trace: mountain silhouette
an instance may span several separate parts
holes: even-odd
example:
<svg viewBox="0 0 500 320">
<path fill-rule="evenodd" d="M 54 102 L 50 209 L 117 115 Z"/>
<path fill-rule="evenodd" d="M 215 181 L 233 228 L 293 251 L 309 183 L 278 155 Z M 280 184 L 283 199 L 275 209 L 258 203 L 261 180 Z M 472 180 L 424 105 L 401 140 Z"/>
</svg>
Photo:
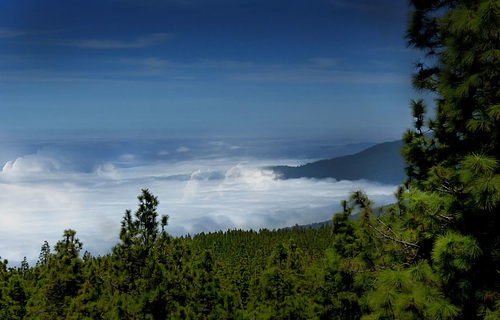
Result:
<svg viewBox="0 0 500 320">
<path fill-rule="evenodd" d="M 355 154 L 338 157 L 330 159 L 321 160 L 295 167 L 289 166 L 278 166 L 270 167 L 279 179 L 312 178 L 320 179 L 329 178 L 333 178 L 337 180 L 368 180 L 388 184 L 401 184 L 405 179 L 405 162 L 399 151 L 403 145 L 401 140 L 389 142 L 378 144 Z"/>
</svg>

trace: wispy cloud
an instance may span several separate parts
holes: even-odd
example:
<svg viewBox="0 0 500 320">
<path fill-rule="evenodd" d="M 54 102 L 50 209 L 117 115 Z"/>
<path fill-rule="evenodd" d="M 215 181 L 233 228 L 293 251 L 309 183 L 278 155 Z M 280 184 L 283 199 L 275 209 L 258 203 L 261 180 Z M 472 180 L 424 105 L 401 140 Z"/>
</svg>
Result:
<svg viewBox="0 0 500 320">
<path fill-rule="evenodd" d="M 0 81 L 47 82 L 59 82 L 104 81 L 108 82 L 137 81 L 149 81 L 153 78 L 157 81 L 173 81 L 199 79 L 218 79 L 216 81 L 276 83 L 321 83 L 344 84 L 409 84 L 409 78 L 408 74 L 397 73 L 397 67 L 385 61 L 385 65 L 373 60 L 364 63 L 363 69 L 353 69 L 350 65 L 344 66 L 339 58 L 327 57 L 316 57 L 306 60 L 302 64 L 284 65 L 270 64 L 259 64 L 249 61 L 227 60 L 201 60 L 185 63 L 150 56 L 142 58 L 119 58 L 115 60 L 97 61 L 91 60 L 81 62 L 89 64 L 89 72 L 83 71 L 61 73 L 50 70 L 40 70 L 26 69 L 22 71 L 6 71 L 0 74 Z"/>
<path fill-rule="evenodd" d="M 0 28 L 0 39 L 5 38 L 9 38 L 22 36 L 26 34 L 25 32 L 18 31 L 10 29 L 2 28 Z"/>
<path fill-rule="evenodd" d="M 340 61 L 340 59 L 336 58 L 329 58 L 321 57 L 311 58 L 310 60 L 313 64 L 319 67 L 329 68 L 334 67 L 338 65 Z"/>
<path fill-rule="evenodd" d="M 399 84 L 408 82 L 407 74 L 399 74 L 394 72 L 394 68 L 390 63 L 383 66 L 377 65 L 374 71 L 372 65 L 366 65 L 366 70 L 350 70 L 341 65 L 341 59 L 329 57 L 318 57 L 312 58 L 300 65 L 279 65 L 259 64 L 249 61 L 225 60 L 200 60 L 196 62 L 182 64 L 167 60 L 151 57 L 144 59 L 122 59 L 118 61 L 155 71 L 160 74 L 167 69 L 175 70 L 181 74 L 185 72 L 187 76 L 194 72 L 198 75 L 206 77 L 215 77 L 232 81 L 279 83 L 333 83 L 356 84 Z"/>
<path fill-rule="evenodd" d="M 118 58 L 114 60 L 93 60 L 91 59 L 79 61 L 80 64 L 87 64 L 90 71 L 61 72 L 45 69 L 29 69 L 5 71 L 0 74 L 0 81 L 41 82 L 59 82 L 104 81 L 127 81 L 155 77 L 158 81 L 158 76 L 164 80 L 191 80 L 196 78 L 200 75 L 223 76 L 227 73 L 232 73 L 242 71 L 248 72 L 257 67 L 253 63 L 248 61 L 226 60 L 207 60 L 203 59 L 187 63 L 181 63 L 152 56 L 141 58 L 132 58 L 128 57 Z M 30 63 L 32 59 L 25 57 L 21 57 L 9 56 L 8 58 L 19 65 Z M 64 43 L 63 45 L 71 46 L 77 44 L 73 43 Z M 105 49 L 111 49 L 110 42 Z"/>
<path fill-rule="evenodd" d="M 150 68 L 163 68 L 167 67 L 171 69 L 202 70 L 210 69 L 219 70 L 229 70 L 248 69 L 256 66 L 254 63 L 249 61 L 225 60 L 202 59 L 188 63 L 180 63 L 155 57 L 149 57 L 145 58 L 123 58 L 113 62 Z"/>
<path fill-rule="evenodd" d="M 367 0 L 328 0 L 329 3 L 335 6 L 340 8 L 351 9 L 359 10 L 372 13 L 375 12 L 379 13 L 386 11 L 390 11 L 394 8 L 394 3 L 390 0 L 375 1 Z"/>
<path fill-rule="evenodd" d="M 241 81 L 279 83 L 308 83 L 363 84 L 405 84 L 408 80 L 407 75 L 400 74 L 392 72 L 386 72 L 354 71 L 331 68 L 320 68 L 302 67 L 300 68 L 276 68 L 265 70 L 265 69 L 252 72 L 233 74 L 231 76 L 233 80 Z"/>
<path fill-rule="evenodd" d="M 150 57 L 146 58 L 126 58 L 118 59 L 118 62 L 124 64 L 132 65 L 141 67 L 152 68 L 162 68 L 173 65 L 173 63 L 169 60 L 160 59 L 155 57 Z"/>
<path fill-rule="evenodd" d="M 226 60 L 207 60 L 203 59 L 196 63 L 189 65 L 189 67 L 194 68 L 205 68 L 226 69 L 245 69 L 250 68 L 254 66 L 254 63 L 246 61 Z"/>
<path fill-rule="evenodd" d="M 156 33 L 129 40 L 98 39 L 91 39 L 75 40 L 64 42 L 57 43 L 58 45 L 69 46 L 88 49 L 131 49 L 146 48 L 156 46 L 174 38 L 174 35 L 171 33 Z"/>
</svg>

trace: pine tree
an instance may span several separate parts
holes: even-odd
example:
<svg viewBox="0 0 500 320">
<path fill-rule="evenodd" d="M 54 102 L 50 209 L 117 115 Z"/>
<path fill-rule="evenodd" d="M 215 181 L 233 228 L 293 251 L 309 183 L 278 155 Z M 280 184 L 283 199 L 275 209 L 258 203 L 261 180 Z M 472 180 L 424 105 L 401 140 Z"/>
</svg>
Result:
<svg viewBox="0 0 500 320">
<path fill-rule="evenodd" d="M 76 231 L 69 229 L 64 231 L 63 236 L 63 240 L 58 241 L 54 248 L 56 253 L 52 254 L 48 254 L 49 247 L 45 241 L 41 255 L 44 259 L 48 259 L 43 261 L 40 278 L 36 284 L 35 292 L 28 303 L 27 318 L 46 319 L 66 318 L 69 307 L 78 294 L 83 281 L 82 272 L 83 261 L 80 259 L 79 254 L 82 248 L 82 244 L 76 236 Z"/>
<path fill-rule="evenodd" d="M 37 266 L 42 266 L 47 264 L 51 253 L 50 246 L 47 241 L 44 241 L 44 244 L 42 245 L 41 250 L 38 261 L 37 262 Z"/>
<path fill-rule="evenodd" d="M 415 129 L 407 131 L 404 137 L 405 145 L 403 152 L 407 162 L 408 185 L 412 197 L 405 196 L 412 204 L 412 198 L 419 195 L 423 203 L 430 204 L 431 198 L 442 204 L 436 212 L 431 211 L 416 213 L 415 208 L 409 208 L 410 212 L 421 223 L 433 221 L 433 232 L 427 235 L 424 243 L 424 234 L 420 231 L 418 258 L 428 260 L 442 285 L 443 294 L 454 304 L 460 308 L 460 315 L 454 318 L 470 319 L 490 317 L 498 313 L 500 294 L 500 183 L 500 45 L 500 0 L 412 0 L 413 10 L 407 34 L 408 44 L 425 52 L 425 60 L 417 64 L 418 70 L 413 79 L 414 86 L 418 89 L 431 92 L 436 98 L 434 115 L 425 122 L 426 107 L 423 101 L 412 102 Z"/>
</svg>

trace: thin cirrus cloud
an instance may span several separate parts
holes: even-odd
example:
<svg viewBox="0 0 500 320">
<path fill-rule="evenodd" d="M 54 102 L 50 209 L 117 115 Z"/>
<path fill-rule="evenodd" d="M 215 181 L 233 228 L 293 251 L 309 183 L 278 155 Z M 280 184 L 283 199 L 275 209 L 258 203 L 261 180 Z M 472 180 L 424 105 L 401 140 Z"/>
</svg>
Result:
<svg viewBox="0 0 500 320">
<path fill-rule="evenodd" d="M 26 34 L 25 32 L 18 31 L 10 29 L 2 28 L 0 28 L 0 39 L 5 38 L 10 38 L 22 36 Z"/>
<path fill-rule="evenodd" d="M 155 57 L 147 57 L 149 58 L 144 58 L 140 59 L 136 58 L 126 58 L 118 59 L 117 62 L 121 64 L 131 65 L 140 67 L 153 68 L 161 68 L 166 67 L 173 66 L 172 62 L 169 60 L 160 59 Z M 113 63 L 115 62 L 114 60 Z"/>
<path fill-rule="evenodd" d="M 256 65 L 252 62 L 247 61 L 227 60 L 211 60 L 203 59 L 196 63 L 191 65 L 190 67 L 193 68 L 204 68 L 227 69 L 245 69 L 250 68 L 255 66 Z"/>
<path fill-rule="evenodd" d="M 260 64 L 248 61 L 226 60 L 200 60 L 196 62 L 184 64 L 180 64 L 173 61 L 160 59 L 153 57 L 142 59 L 120 59 L 119 63 L 135 66 L 141 68 L 155 69 L 159 72 L 167 68 L 181 72 L 190 72 L 193 70 L 198 70 L 220 77 L 217 79 L 226 79 L 230 81 L 247 82 L 280 83 L 324 83 L 347 84 L 406 84 L 409 80 L 408 75 L 395 73 L 391 64 L 382 67 L 376 66 L 378 70 L 366 70 L 360 71 L 352 70 L 348 70 L 340 66 L 341 59 L 335 58 L 319 57 L 311 58 L 305 64 L 297 66 Z"/>
<path fill-rule="evenodd" d="M 409 76 L 392 72 L 368 71 L 354 71 L 325 67 L 328 65 L 333 66 L 332 63 L 327 63 L 323 61 L 321 67 L 278 68 L 255 70 L 251 72 L 232 74 L 231 79 L 238 81 L 258 82 L 271 83 L 309 83 L 364 84 L 394 84 L 398 85 L 405 84 L 409 81 Z"/>
<path fill-rule="evenodd" d="M 374 14 L 381 14 L 386 15 L 391 13 L 395 11 L 395 6 L 393 1 L 391 0 L 368 1 L 366 0 L 327 0 L 327 2 L 336 7 L 343 9 L 353 9 L 360 10 Z"/>
<path fill-rule="evenodd" d="M 114 64 L 117 63 L 132 66 L 147 68 L 157 68 L 159 69 L 166 68 L 182 70 L 204 70 L 208 69 L 229 70 L 248 69 L 254 67 L 258 67 L 252 62 L 248 61 L 226 60 L 215 60 L 201 59 L 188 63 L 178 63 L 171 60 L 168 60 L 155 57 L 148 57 L 146 58 L 123 58 L 110 62 Z"/>
<path fill-rule="evenodd" d="M 405 84 L 410 81 L 407 74 L 396 73 L 393 65 L 387 63 L 383 66 L 373 63 L 370 70 L 349 70 L 340 64 L 341 60 L 337 58 L 319 57 L 310 58 L 300 65 L 275 65 L 235 60 L 211 60 L 203 59 L 186 63 L 180 63 L 174 60 L 166 59 L 151 56 L 142 58 L 121 58 L 111 61 L 101 61 L 101 66 L 106 65 L 111 67 L 98 70 L 91 69 L 95 66 L 89 66 L 88 70 L 62 74 L 52 71 L 32 70 L 5 72 L 0 76 L 0 80 L 38 82 L 37 81 L 65 82 L 77 80 L 100 80 L 111 79 L 115 80 L 119 76 L 121 81 L 167 75 L 176 79 L 194 79 L 194 75 L 234 82 L 279 83 L 321 83 L 344 84 Z M 64 43 L 64 45 L 98 49 L 129 48 L 138 48 L 142 45 L 153 45 L 151 41 L 124 42 L 92 40 Z M 119 69 L 126 65 L 126 69 Z"/>
<path fill-rule="evenodd" d="M 329 68 L 334 67 L 338 65 L 340 61 L 340 59 L 336 58 L 316 57 L 309 60 L 314 64 L 314 65 L 320 67 Z"/>
<path fill-rule="evenodd" d="M 174 34 L 170 33 L 156 33 L 136 38 L 128 41 L 124 40 L 100 39 L 91 39 L 75 40 L 59 43 L 59 45 L 68 46 L 87 49 L 131 49 L 146 48 L 156 46 L 164 43 L 174 38 Z"/>
</svg>

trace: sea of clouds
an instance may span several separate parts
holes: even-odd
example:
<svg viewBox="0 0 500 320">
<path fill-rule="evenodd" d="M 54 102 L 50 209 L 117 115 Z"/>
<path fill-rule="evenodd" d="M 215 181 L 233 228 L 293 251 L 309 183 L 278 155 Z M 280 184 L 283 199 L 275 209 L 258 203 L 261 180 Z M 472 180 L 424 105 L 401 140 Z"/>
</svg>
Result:
<svg viewBox="0 0 500 320">
<path fill-rule="evenodd" d="M 124 141 L 95 139 L 52 140 L 48 141 L 19 141 L 0 144 L 0 256 L 9 260 L 11 265 L 16 265 L 26 256 L 31 265 L 36 262 L 44 239 L 52 246 L 61 238 L 64 229 L 75 229 L 86 250 L 95 255 L 106 254 L 118 240 L 121 219 L 126 209 L 136 210 L 138 196 L 143 188 L 149 189 L 160 201 L 158 212 L 170 216 L 167 232 L 175 236 L 230 229 L 272 229 L 331 220 L 334 213 L 340 210 L 339 202 L 354 190 L 362 189 L 379 205 L 393 203 L 396 186 L 385 185 L 364 181 L 345 181 L 305 179 L 277 180 L 273 172 L 264 167 L 274 165 L 299 165 L 316 159 L 350 153 L 363 148 L 363 144 L 343 146 L 325 146 L 322 142 L 273 140 L 235 140 L 170 139 Z"/>
</svg>

